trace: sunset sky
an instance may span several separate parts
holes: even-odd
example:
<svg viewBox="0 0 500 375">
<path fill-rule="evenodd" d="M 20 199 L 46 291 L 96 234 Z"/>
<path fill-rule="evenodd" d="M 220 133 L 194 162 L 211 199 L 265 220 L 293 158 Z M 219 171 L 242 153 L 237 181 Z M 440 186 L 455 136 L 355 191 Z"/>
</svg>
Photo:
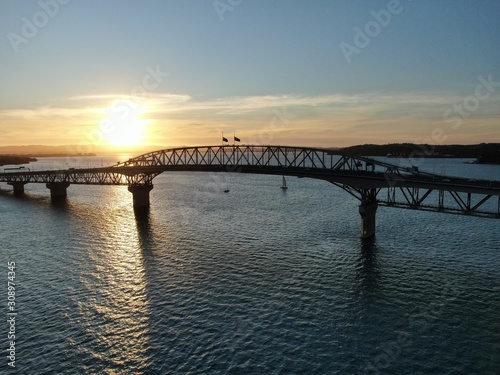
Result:
<svg viewBox="0 0 500 375">
<path fill-rule="evenodd" d="M 345 146 L 364 143 L 419 142 L 444 144 L 461 143 L 500 142 L 500 2 L 496 0 L 382 0 L 337 1 L 331 0 L 192 0 L 152 1 L 44 0 L 36 1 L 2 0 L 0 4 L 0 82 L 0 145 L 52 145 L 85 144 L 96 146 L 158 145 L 169 146 L 220 144 L 222 130 L 232 141 L 233 131 L 244 143 L 314 146 Z"/>
</svg>

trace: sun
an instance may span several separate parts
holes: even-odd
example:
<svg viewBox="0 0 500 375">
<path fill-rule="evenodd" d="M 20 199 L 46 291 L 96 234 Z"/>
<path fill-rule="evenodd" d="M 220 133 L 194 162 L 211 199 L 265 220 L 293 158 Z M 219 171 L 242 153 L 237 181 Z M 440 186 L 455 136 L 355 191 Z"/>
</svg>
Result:
<svg viewBox="0 0 500 375">
<path fill-rule="evenodd" d="M 140 117 L 144 112 L 138 103 L 126 100 L 115 101 L 110 107 L 106 109 L 107 118 L 104 121 L 106 125 L 104 128 L 104 138 L 107 144 L 111 146 L 138 146 L 143 145 L 148 121 Z"/>
</svg>

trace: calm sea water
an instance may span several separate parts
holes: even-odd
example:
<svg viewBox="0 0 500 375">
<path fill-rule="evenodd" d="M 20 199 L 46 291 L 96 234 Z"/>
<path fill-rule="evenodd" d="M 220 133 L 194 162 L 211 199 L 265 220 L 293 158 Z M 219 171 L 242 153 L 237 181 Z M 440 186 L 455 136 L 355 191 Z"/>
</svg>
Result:
<svg viewBox="0 0 500 375">
<path fill-rule="evenodd" d="M 17 307 L 16 334 L 16 370 L 9 369 L 5 354 L 0 364 L 0 373 L 48 374 L 500 374 L 500 221 L 496 220 L 379 207 L 377 218 L 377 235 L 373 241 L 361 241 L 357 201 L 343 191 L 323 181 L 288 178 L 288 191 L 280 191 L 281 177 L 237 174 L 165 173 L 155 179 L 150 211 L 136 216 L 131 205 L 132 198 L 126 187 L 71 185 L 66 202 L 53 204 L 44 185 L 28 184 L 25 198 L 14 197 L 5 183 L 0 194 L 0 228 L 3 308 L 2 351 L 7 349 L 6 297 L 7 261 L 16 261 Z M 500 179 L 500 166 L 467 165 L 461 160 L 427 160 L 420 168 L 440 173 Z M 128 156 L 74 159 L 42 159 L 29 168 L 109 165 Z"/>
</svg>

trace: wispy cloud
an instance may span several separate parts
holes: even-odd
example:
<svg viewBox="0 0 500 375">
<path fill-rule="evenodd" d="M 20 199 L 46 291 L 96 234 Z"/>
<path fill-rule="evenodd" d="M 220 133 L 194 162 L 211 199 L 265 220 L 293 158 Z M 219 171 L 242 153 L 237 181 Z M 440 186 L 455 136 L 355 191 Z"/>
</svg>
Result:
<svg viewBox="0 0 500 375">
<path fill-rule="evenodd" d="M 445 94 L 391 94 L 368 93 L 366 94 L 344 95 L 305 96 L 295 95 L 234 97 L 205 100 L 197 100 L 188 95 L 170 94 L 150 94 L 144 97 L 139 97 L 112 95 L 94 95 L 70 97 L 53 106 L 45 106 L 32 108 L 0 110 L 0 117 L 32 119 L 54 117 L 70 118 L 75 117 L 93 116 L 104 113 L 106 109 L 120 101 L 136 103 L 142 106 L 146 115 L 161 115 L 170 114 L 178 116 L 185 113 L 188 119 L 190 114 L 242 116 L 278 108 L 295 108 L 306 113 L 316 112 L 323 115 L 340 115 L 350 114 L 354 115 L 367 114 L 383 117 L 415 117 L 426 116 L 427 111 L 441 111 L 451 104 L 464 99 L 455 95 Z M 490 100 L 484 103 L 485 108 L 497 107 L 500 102 L 500 96 L 492 96 Z M 75 104 L 75 102 L 85 103 L 81 106 Z"/>
<path fill-rule="evenodd" d="M 348 144 L 364 142 L 413 141 L 430 134 L 436 127 L 450 127 L 443 120 L 443 112 L 452 105 L 463 101 L 463 97 L 448 93 L 392 93 L 370 93 L 351 95 L 337 95 L 305 96 L 296 94 L 217 98 L 205 100 L 192 97 L 188 95 L 164 93 L 154 93 L 141 97 L 124 96 L 108 94 L 70 97 L 52 105 L 34 108 L 0 110 L 0 124 L 17 124 L 16 137 L 23 131 L 35 133 L 40 131 L 40 124 L 44 124 L 44 131 L 53 130 L 73 136 L 72 142 L 84 135 L 84 128 L 95 128 L 109 113 L 110 108 L 127 102 L 140 107 L 139 116 L 150 121 L 149 133 L 151 139 L 164 137 L 169 145 L 174 141 L 188 143 L 191 136 L 197 140 L 210 137 L 224 129 L 235 130 L 249 136 L 269 126 L 274 110 L 285 110 L 294 117 L 292 121 L 277 133 L 276 139 L 283 143 L 300 143 L 306 133 L 309 138 L 306 142 L 317 144 Z M 481 108 L 465 121 L 460 132 L 453 131 L 449 134 L 472 134 L 472 128 L 485 134 L 494 134 L 494 127 L 500 123 L 498 111 L 500 104 L 500 95 L 494 95 L 481 103 Z"/>
</svg>

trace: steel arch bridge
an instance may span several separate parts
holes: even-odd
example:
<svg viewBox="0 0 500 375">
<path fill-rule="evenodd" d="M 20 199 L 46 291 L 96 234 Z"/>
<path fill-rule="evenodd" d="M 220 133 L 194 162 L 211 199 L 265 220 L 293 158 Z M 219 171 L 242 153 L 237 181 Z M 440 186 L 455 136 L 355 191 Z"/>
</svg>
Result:
<svg viewBox="0 0 500 375">
<path fill-rule="evenodd" d="M 134 207 L 149 206 L 149 193 L 153 187 L 153 179 L 161 173 L 173 171 L 223 172 L 267 174 L 319 179 L 327 181 L 343 189 L 360 201 L 359 211 L 362 218 L 362 237 L 369 237 L 375 233 L 375 213 L 379 205 L 393 207 L 495 218 L 500 218 L 500 181 L 482 180 L 433 174 L 420 171 L 416 168 L 395 165 L 364 157 L 340 155 L 334 151 L 316 148 L 269 145 L 223 145 L 174 148 L 147 153 L 108 167 L 100 168 L 73 169 L 21 172 L 0 173 L 0 182 L 6 182 L 14 187 L 14 192 L 22 194 L 26 183 L 45 183 L 53 197 L 65 196 L 67 187 L 73 184 L 100 185 L 127 185 L 133 195 Z"/>
</svg>

